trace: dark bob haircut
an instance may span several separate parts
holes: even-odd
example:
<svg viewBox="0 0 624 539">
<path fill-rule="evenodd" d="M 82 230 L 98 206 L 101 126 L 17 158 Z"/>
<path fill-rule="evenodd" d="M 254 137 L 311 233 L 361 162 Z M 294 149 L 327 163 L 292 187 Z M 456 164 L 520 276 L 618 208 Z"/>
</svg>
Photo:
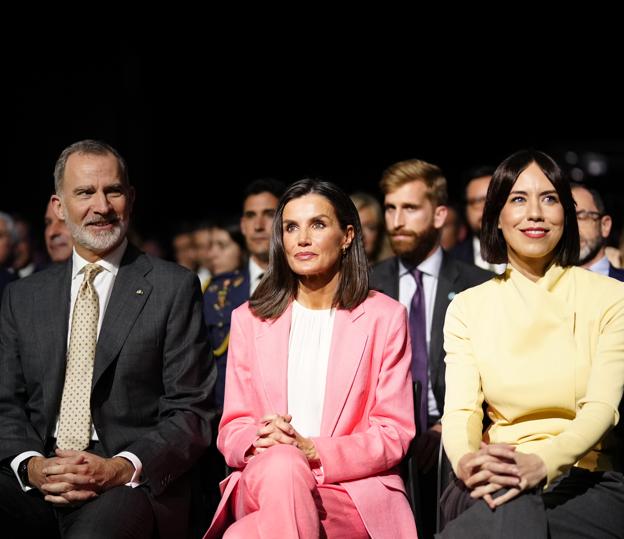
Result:
<svg viewBox="0 0 624 539">
<path fill-rule="evenodd" d="M 269 263 L 265 276 L 250 299 L 250 307 L 255 316 L 264 319 L 273 319 L 278 317 L 285 311 L 292 299 L 296 298 L 299 280 L 288 264 L 283 243 L 283 210 L 289 201 L 311 194 L 318 194 L 327 199 L 333 207 L 341 229 L 345 232 L 349 225 L 353 226 L 354 238 L 346 252 L 341 258 L 340 280 L 332 303 L 334 307 L 350 310 L 357 306 L 365 300 L 369 292 L 368 275 L 368 265 L 363 243 L 361 226 L 357 209 L 347 194 L 334 184 L 329 182 L 311 179 L 303 179 L 292 184 L 280 198 L 274 219 L 270 246 Z"/>
<path fill-rule="evenodd" d="M 489 263 L 508 263 L 507 246 L 501 230 L 498 227 L 500 212 L 506 203 L 510 192 L 518 177 L 531 163 L 535 163 L 542 171 L 555 188 L 564 211 L 564 225 L 561 239 L 555 248 L 553 261 L 557 264 L 564 267 L 574 265 L 578 262 L 579 252 L 579 235 L 575 204 L 573 199 L 569 182 L 564 178 L 561 169 L 551 157 L 541 151 L 531 150 L 521 150 L 508 157 L 496 168 L 488 188 L 482 221 L 481 244 L 481 257 Z"/>
</svg>

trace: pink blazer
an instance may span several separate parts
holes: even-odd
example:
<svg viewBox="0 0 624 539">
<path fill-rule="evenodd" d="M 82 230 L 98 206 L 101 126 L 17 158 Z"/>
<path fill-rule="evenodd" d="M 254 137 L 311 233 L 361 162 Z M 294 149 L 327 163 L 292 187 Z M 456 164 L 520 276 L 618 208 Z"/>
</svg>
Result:
<svg viewBox="0 0 624 539">
<path fill-rule="evenodd" d="M 366 300 L 352 311 L 340 310 L 336 312 L 327 376 L 327 383 L 320 437 L 313 438 L 323 466 L 316 474 L 317 483 L 339 483 L 349 493 L 370 535 L 375 539 L 416 538 L 415 524 L 402 481 L 395 468 L 403 458 L 415 433 L 410 367 L 411 356 L 405 308 L 398 302 L 378 292 L 371 292 Z M 222 498 L 206 537 L 220 537 L 229 523 L 228 500 L 248 459 L 245 454 L 255 440 L 260 418 L 271 413 L 287 414 L 287 369 L 291 306 L 278 319 L 263 321 L 253 316 L 247 303 L 233 311 L 227 370 L 224 407 L 217 443 L 228 465 L 236 470 L 221 483 Z"/>
</svg>

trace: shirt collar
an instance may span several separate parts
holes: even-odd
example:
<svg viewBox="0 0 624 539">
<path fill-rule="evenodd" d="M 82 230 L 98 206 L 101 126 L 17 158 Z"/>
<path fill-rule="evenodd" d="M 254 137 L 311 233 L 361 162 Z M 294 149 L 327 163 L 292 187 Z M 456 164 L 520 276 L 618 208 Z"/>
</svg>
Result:
<svg viewBox="0 0 624 539">
<path fill-rule="evenodd" d="M 266 270 L 262 268 L 254 261 L 254 259 L 250 257 L 249 262 L 249 268 L 250 282 L 255 282 Z"/>
<path fill-rule="evenodd" d="M 96 263 L 104 269 L 110 271 L 115 277 L 119 269 L 120 263 L 128 243 L 127 238 L 124 238 L 121 244 Z M 89 262 L 79 255 L 74 246 L 72 257 L 72 281 L 78 275 Z"/>
<path fill-rule="evenodd" d="M 417 267 L 423 274 L 431 276 L 438 280 L 443 257 L 441 246 L 438 246 L 431 256 L 430 256 L 420 263 Z M 399 257 L 399 278 L 406 274 L 411 273 L 411 269 L 404 265 L 404 264 Z"/>
<path fill-rule="evenodd" d="M 608 258 L 605 256 L 599 260 L 588 268 L 590 271 L 598 273 L 604 275 L 608 276 L 609 274 L 610 266 Z"/>
</svg>

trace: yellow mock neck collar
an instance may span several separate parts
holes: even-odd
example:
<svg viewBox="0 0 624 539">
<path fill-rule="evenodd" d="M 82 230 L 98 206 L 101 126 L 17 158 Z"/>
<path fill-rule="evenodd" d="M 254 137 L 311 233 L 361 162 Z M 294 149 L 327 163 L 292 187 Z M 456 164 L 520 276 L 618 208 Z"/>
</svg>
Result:
<svg viewBox="0 0 624 539">
<path fill-rule="evenodd" d="M 550 290 L 554 289 L 559 281 L 565 275 L 567 267 L 565 268 L 553 263 L 548 267 L 544 275 L 536 281 L 533 281 L 524 275 L 517 269 L 513 267 L 511 263 L 508 263 L 504 276 L 506 280 L 510 278 L 515 282 L 519 283 L 527 283 L 531 285 L 537 286 L 545 290 Z"/>
</svg>

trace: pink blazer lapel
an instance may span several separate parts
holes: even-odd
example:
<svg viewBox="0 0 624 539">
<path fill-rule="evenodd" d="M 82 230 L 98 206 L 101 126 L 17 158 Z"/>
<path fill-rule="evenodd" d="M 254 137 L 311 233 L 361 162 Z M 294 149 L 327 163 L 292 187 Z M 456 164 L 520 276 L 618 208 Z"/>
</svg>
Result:
<svg viewBox="0 0 624 539">
<path fill-rule="evenodd" d="M 281 316 L 275 320 L 268 320 L 261 322 L 262 326 L 256 337 L 255 344 L 255 350 L 267 399 L 272 408 L 272 412 L 280 414 L 287 414 L 288 349 L 290 329 L 292 314 L 292 303 Z"/>
<path fill-rule="evenodd" d="M 342 310 L 336 310 L 327 376 L 324 407 L 321 424 L 321 435 L 331 436 L 334 432 L 350 391 L 363 355 L 368 337 L 367 333 L 358 327 L 354 322 L 365 313 L 362 304 L 352 311 Z"/>
</svg>

